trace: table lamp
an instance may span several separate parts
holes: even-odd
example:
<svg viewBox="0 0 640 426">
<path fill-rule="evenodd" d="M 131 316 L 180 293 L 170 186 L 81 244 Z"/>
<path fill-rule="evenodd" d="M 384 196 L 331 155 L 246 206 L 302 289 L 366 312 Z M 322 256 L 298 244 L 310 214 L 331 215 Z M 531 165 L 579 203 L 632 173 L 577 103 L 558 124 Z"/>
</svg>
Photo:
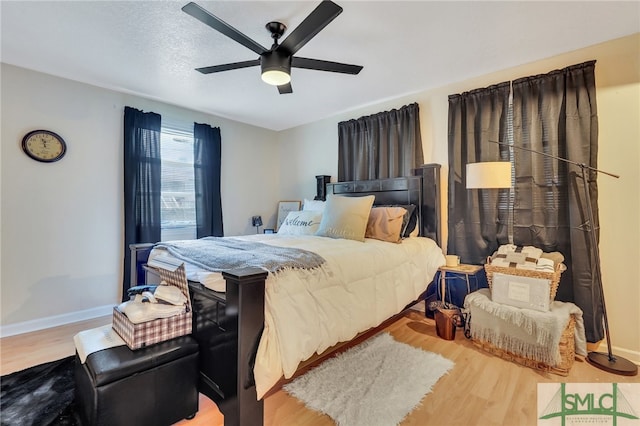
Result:
<svg viewBox="0 0 640 426">
<path fill-rule="evenodd" d="M 259 233 L 259 227 L 263 225 L 262 219 L 260 215 L 258 215 L 252 217 L 252 226 L 256 227 L 256 233 Z"/>
</svg>

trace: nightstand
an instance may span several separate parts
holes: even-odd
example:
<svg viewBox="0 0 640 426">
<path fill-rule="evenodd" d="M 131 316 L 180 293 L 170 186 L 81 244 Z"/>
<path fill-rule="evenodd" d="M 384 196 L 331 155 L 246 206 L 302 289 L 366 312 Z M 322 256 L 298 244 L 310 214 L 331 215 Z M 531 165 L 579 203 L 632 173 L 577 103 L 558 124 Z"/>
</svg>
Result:
<svg viewBox="0 0 640 426">
<path fill-rule="evenodd" d="M 457 266 L 441 266 L 438 270 L 438 274 L 435 280 L 437 300 L 444 300 L 457 306 L 462 307 L 466 295 L 480 288 L 488 287 L 484 271 L 484 267 L 480 265 L 461 264 Z M 474 285 L 471 285 L 472 281 Z"/>
</svg>

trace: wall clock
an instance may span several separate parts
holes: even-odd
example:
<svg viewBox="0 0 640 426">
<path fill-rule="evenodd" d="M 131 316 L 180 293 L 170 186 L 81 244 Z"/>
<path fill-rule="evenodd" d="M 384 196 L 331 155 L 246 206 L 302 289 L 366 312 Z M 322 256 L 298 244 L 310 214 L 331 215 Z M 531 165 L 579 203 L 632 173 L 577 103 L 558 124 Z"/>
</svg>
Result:
<svg viewBox="0 0 640 426">
<path fill-rule="evenodd" d="M 35 130 L 26 134 L 22 140 L 22 149 L 32 159 L 42 162 L 54 162 L 60 160 L 66 154 L 66 144 L 62 137 L 55 133 L 47 130 Z"/>
</svg>

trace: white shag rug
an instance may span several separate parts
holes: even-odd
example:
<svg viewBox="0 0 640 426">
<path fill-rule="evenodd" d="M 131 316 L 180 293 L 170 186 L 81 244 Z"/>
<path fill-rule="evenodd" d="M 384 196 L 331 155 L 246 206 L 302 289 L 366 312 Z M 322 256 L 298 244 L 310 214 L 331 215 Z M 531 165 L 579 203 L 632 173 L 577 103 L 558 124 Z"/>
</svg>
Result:
<svg viewBox="0 0 640 426">
<path fill-rule="evenodd" d="M 431 391 L 434 384 L 455 365 L 452 361 L 439 355 L 396 341 L 389 333 L 381 333 L 333 358 L 328 359 L 317 367 L 284 386 L 284 390 L 301 401 L 309 408 L 328 415 L 340 426 L 389 426 L 398 425 L 413 409 L 417 407 L 424 396 Z"/>
</svg>

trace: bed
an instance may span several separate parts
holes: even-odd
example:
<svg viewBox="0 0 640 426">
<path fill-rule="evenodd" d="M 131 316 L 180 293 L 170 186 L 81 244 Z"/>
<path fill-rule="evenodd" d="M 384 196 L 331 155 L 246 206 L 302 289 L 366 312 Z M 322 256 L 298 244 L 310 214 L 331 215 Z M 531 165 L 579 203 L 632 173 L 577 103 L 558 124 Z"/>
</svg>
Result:
<svg viewBox="0 0 640 426">
<path fill-rule="evenodd" d="M 268 271 L 255 267 L 208 271 L 197 257 L 183 257 L 181 252 L 174 252 L 169 244 L 157 244 L 151 256 L 171 254 L 186 260 L 194 314 L 194 335 L 200 344 L 200 391 L 215 401 L 225 416 L 225 424 L 259 424 L 262 420 L 262 397 L 281 380 L 294 375 L 300 363 L 340 342 L 348 341 L 365 331 L 376 327 L 422 298 L 438 267 L 444 264 L 439 235 L 439 165 L 426 165 L 415 171 L 415 176 L 400 178 L 327 184 L 326 193 L 330 200 L 363 200 L 371 194 L 375 197 L 374 206 L 415 206 L 416 231 L 398 244 L 367 237 L 362 241 L 326 234 L 322 236 L 295 233 L 261 234 L 228 238 L 243 244 L 257 243 L 279 248 L 300 248 L 320 256 L 322 264 L 309 268 L 285 268 Z M 138 272 L 150 253 L 139 249 L 132 259 L 137 263 L 133 269 Z"/>
</svg>

